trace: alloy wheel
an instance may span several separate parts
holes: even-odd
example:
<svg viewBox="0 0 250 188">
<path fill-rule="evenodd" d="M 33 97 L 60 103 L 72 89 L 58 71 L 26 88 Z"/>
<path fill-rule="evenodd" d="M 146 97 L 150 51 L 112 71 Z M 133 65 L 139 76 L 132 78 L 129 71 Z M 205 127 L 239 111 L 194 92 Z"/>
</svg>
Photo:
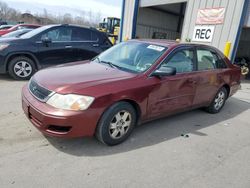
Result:
<svg viewBox="0 0 250 188">
<path fill-rule="evenodd" d="M 131 114 L 127 111 L 119 111 L 112 119 L 109 128 L 109 132 L 110 136 L 114 139 L 118 139 L 122 137 L 128 132 L 129 128 L 131 125 L 132 120 L 131 118 Z"/>
<path fill-rule="evenodd" d="M 214 107 L 217 111 L 218 110 L 223 106 L 225 100 L 225 96 L 226 96 L 224 92 L 222 91 L 220 91 L 217 95 L 214 102 Z"/>
<path fill-rule="evenodd" d="M 32 72 L 32 67 L 28 62 L 24 61 L 20 61 L 16 63 L 14 67 L 14 73 L 18 76 L 24 78 L 30 76 L 30 75 Z"/>
</svg>

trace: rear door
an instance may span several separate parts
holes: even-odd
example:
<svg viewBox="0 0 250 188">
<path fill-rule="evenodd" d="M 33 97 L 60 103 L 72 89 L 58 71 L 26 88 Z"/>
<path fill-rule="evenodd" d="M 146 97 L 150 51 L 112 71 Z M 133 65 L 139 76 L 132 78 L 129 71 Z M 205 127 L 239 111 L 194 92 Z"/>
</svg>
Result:
<svg viewBox="0 0 250 188">
<path fill-rule="evenodd" d="M 99 38 L 97 34 L 95 34 L 95 32 L 90 29 L 86 28 L 74 27 L 72 27 L 72 45 L 75 52 L 75 61 L 86 60 L 91 59 L 103 51 L 100 46 L 99 42 Z"/>
<path fill-rule="evenodd" d="M 43 33 L 38 37 L 37 41 L 38 47 L 38 51 L 37 56 L 41 65 L 44 67 L 71 62 L 74 61 L 75 52 L 72 47 L 72 40 L 71 42 L 72 34 L 72 30 L 70 27 L 66 26 L 60 26 L 58 27 L 54 27 L 51 29 Z M 44 38 L 48 38 L 52 41 L 48 43 L 46 43 L 42 42 Z"/>
<path fill-rule="evenodd" d="M 204 47 L 197 47 L 196 49 L 197 57 L 197 61 L 196 74 L 199 78 L 198 80 L 196 94 L 194 101 L 194 106 L 200 106 L 204 104 L 205 105 L 209 104 L 210 102 L 216 94 L 219 89 L 224 82 L 223 78 L 225 77 L 223 75 L 227 67 L 223 59 L 217 53 L 217 52 L 212 49 Z"/>
<path fill-rule="evenodd" d="M 152 91 L 149 96 L 148 105 L 148 111 L 149 117 L 153 117 L 162 116 L 184 110 L 192 107 L 193 102 L 195 94 L 197 78 L 193 72 L 194 68 L 195 60 L 195 53 L 193 47 L 182 48 L 177 50 L 170 55 L 160 66 L 168 66 L 175 67 L 177 71 L 177 75 L 164 77 L 160 79 L 155 77 L 150 78 L 155 84 Z"/>
</svg>

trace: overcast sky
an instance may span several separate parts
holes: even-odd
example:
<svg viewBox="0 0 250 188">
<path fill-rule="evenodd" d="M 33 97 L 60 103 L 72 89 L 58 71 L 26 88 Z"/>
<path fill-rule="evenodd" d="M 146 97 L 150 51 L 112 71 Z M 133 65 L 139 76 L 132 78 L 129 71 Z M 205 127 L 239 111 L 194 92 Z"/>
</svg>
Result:
<svg viewBox="0 0 250 188">
<path fill-rule="evenodd" d="M 66 13 L 70 13 L 75 16 L 78 15 L 81 10 L 83 10 L 87 11 L 91 10 L 94 12 L 101 12 L 105 18 L 107 16 L 111 16 L 120 17 L 121 15 L 121 1 L 123 0 L 39 0 L 41 1 L 33 0 L 1 0 L 7 3 L 10 7 L 17 9 L 23 12 L 27 11 L 27 10 L 32 13 L 42 13 L 44 8 L 46 8 L 49 14 L 60 14 L 62 15 Z"/>
</svg>

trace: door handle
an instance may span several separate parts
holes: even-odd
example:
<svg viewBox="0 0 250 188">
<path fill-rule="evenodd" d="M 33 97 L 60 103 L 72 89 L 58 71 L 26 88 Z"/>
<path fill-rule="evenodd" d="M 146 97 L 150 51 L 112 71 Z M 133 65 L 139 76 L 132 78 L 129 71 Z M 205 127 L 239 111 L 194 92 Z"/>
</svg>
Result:
<svg viewBox="0 0 250 188">
<path fill-rule="evenodd" d="M 99 44 L 93 44 L 93 47 L 99 47 Z"/>
<path fill-rule="evenodd" d="M 72 48 L 72 46 L 68 45 L 66 45 L 65 48 Z"/>
</svg>

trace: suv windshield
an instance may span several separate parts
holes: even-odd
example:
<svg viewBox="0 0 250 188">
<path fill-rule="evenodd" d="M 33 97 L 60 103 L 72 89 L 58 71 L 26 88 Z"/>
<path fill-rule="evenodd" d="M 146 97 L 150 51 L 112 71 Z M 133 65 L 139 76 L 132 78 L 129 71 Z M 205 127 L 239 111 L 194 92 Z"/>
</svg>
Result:
<svg viewBox="0 0 250 188">
<path fill-rule="evenodd" d="M 129 41 L 131 42 L 123 42 L 109 49 L 98 56 L 97 60 L 101 63 L 105 63 L 129 72 L 140 73 L 145 71 L 149 69 L 156 61 L 167 49 L 167 48 L 162 46 L 145 43 L 138 42 L 134 41 Z"/>
</svg>

